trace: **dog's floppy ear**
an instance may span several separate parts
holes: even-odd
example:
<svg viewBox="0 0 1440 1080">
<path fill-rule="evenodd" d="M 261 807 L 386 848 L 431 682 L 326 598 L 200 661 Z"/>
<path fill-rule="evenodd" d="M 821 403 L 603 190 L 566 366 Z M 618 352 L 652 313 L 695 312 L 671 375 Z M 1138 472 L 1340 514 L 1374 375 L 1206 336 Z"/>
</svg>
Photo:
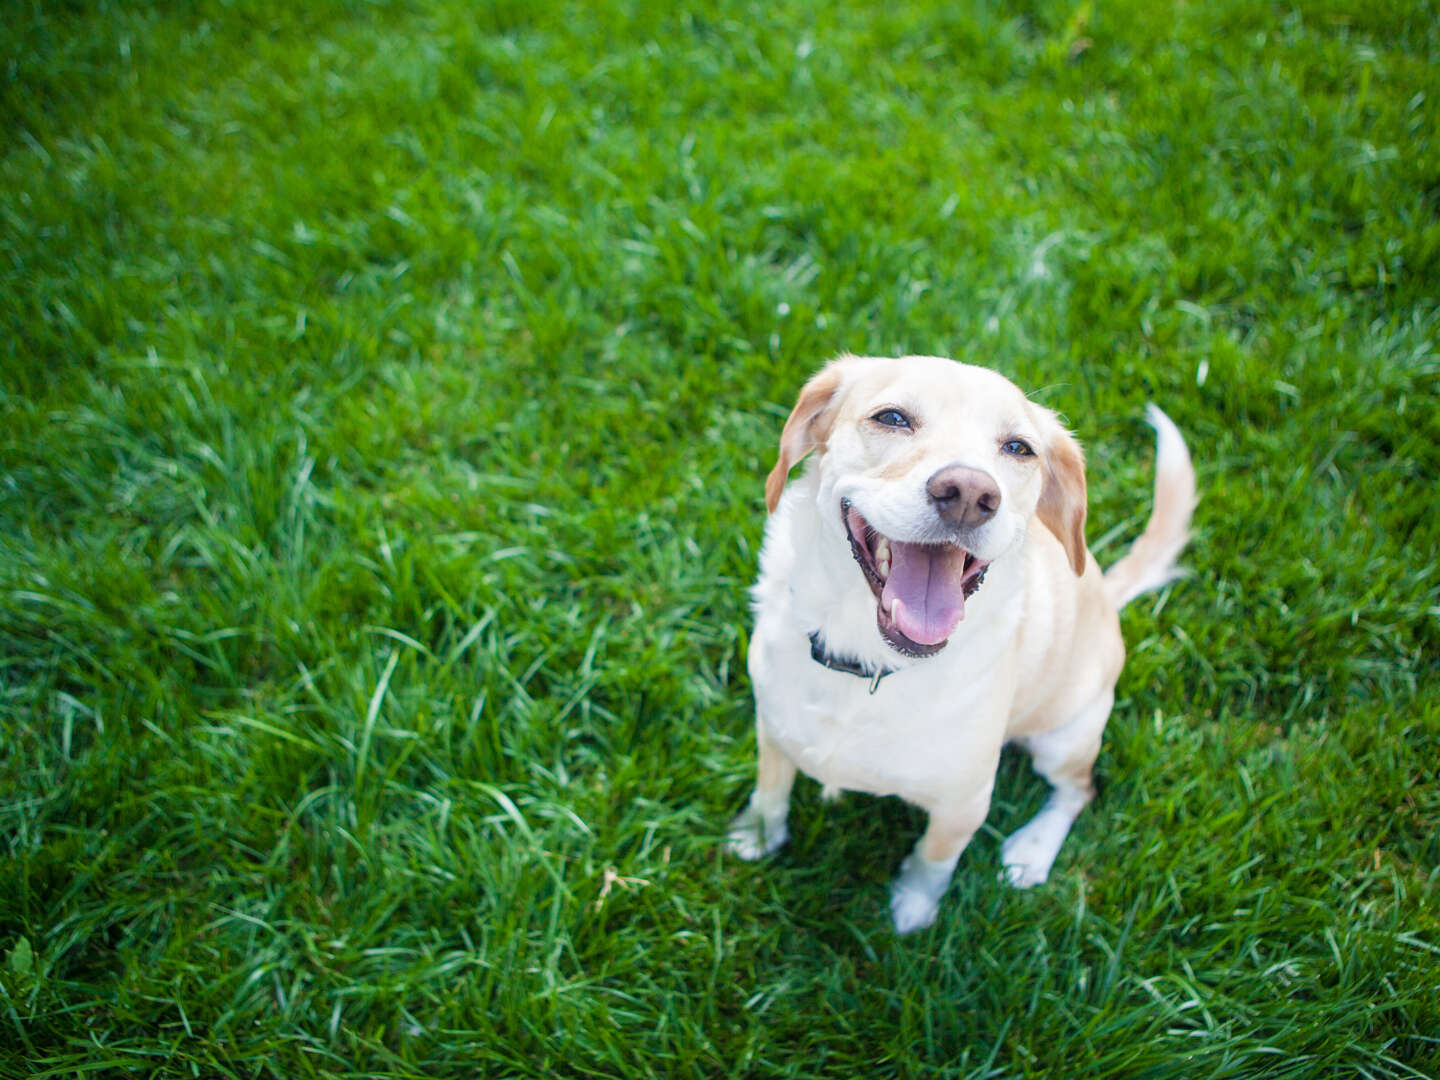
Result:
<svg viewBox="0 0 1440 1080">
<path fill-rule="evenodd" d="M 836 404 L 848 357 L 843 357 L 828 364 L 805 384 L 781 434 L 777 460 L 765 483 L 766 507 L 772 514 L 777 507 L 790 469 L 808 453 L 818 447 L 823 448 L 833 426 L 835 415 L 832 406 Z"/>
<path fill-rule="evenodd" d="M 1084 575 L 1087 551 L 1084 533 L 1087 509 L 1087 492 L 1084 457 L 1079 443 L 1049 410 L 1041 410 L 1045 421 L 1045 446 L 1043 452 L 1044 480 L 1036 512 L 1038 517 L 1062 543 L 1072 569 L 1077 576 Z"/>
</svg>

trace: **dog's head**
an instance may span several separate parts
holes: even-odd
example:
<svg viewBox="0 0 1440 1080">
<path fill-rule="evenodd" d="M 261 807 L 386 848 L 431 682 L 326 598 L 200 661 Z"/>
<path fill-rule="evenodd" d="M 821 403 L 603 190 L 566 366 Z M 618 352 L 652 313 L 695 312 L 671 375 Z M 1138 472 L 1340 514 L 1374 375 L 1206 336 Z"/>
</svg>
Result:
<svg viewBox="0 0 1440 1080">
<path fill-rule="evenodd" d="M 877 624 L 886 642 L 905 655 L 925 656 L 941 649 L 964 615 L 965 599 L 979 588 L 989 563 L 1019 549 L 1032 521 L 1038 519 L 1059 539 L 1077 576 L 1085 571 L 1086 483 L 1082 450 L 1052 412 L 1029 401 L 1013 383 L 993 371 L 936 357 L 879 359 L 844 356 L 826 366 L 806 384 L 782 432 L 778 459 L 765 485 L 769 511 L 777 508 L 790 468 L 812 450 L 817 453 L 819 512 L 829 528 L 848 541 L 860 572 L 877 600 Z"/>
</svg>

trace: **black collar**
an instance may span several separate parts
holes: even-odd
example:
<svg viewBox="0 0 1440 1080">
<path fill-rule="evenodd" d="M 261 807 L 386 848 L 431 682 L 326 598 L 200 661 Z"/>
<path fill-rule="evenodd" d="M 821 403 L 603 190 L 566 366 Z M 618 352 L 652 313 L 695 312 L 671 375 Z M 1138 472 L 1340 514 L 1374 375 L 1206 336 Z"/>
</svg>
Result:
<svg viewBox="0 0 1440 1080">
<path fill-rule="evenodd" d="M 881 668 L 873 671 L 863 665 L 856 659 L 849 657 L 838 657 L 826 651 L 821 643 L 822 639 L 819 630 L 809 633 L 812 659 L 826 668 L 870 680 L 869 693 L 873 695 L 884 677 L 898 670 L 894 668 Z"/>
</svg>

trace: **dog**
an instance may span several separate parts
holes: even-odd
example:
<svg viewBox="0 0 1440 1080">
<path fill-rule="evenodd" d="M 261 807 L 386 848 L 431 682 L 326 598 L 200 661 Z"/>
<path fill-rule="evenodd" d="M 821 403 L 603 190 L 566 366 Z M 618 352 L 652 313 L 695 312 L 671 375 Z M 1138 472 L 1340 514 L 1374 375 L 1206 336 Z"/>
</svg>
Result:
<svg viewBox="0 0 1440 1080">
<path fill-rule="evenodd" d="M 1023 889 L 1044 883 L 1072 823 L 1095 794 L 1092 773 L 1125 655 L 1117 613 L 1129 600 L 1176 577 L 1196 501 L 1195 473 L 1182 435 L 1153 404 L 1147 415 L 1158 436 L 1152 517 L 1130 551 L 1103 574 L 1085 543 L 1086 479 L 1083 450 L 1053 412 L 1030 401 L 1015 384 L 992 370 L 937 357 L 868 358 L 844 355 L 825 366 L 804 386 L 780 436 L 778 458 L 765 484 L 768 518 L 753 598 L 756 618 L 747 663 L 755 694 L 757 741 L 756 788 L 728 830 L 727 846 L 742 859 L 758 859 L 786 843 L 789 794 L 798 769 L 819 781 L 827 798 L 843 790 L 897 796 L 928 811 L 928 825 L 892 885 L 891 910 L 896 931 L 907 933 L 930 926 L 962 852 L 987 815 L 1002 746 L 1022 746 L 1053 791 L 1039 814 L 1005 840 L 1001 857 L 1009 883 Z M 792 482 L 790 469 L 813 452 L 809 466 Z"/>
</svg>

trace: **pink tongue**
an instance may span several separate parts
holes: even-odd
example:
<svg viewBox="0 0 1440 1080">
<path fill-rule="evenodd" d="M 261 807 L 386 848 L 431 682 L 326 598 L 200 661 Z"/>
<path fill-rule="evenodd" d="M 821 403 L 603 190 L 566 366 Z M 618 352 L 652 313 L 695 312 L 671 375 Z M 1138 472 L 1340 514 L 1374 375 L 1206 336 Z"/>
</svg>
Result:
<svg viewBox="0 0 1440 1080">
<path fill-rule="evenodd" d="M 909 639 L 921 645 L 937 644 L 946 640 L 964 616 L 964 597 L 962 581 L 966 552 L 954 546 L 932 546 L 891 541 L 891 570 L 882 590 L 881 605 L 887 615 L 893 613 L 895 627 Z"/>
</svg>

